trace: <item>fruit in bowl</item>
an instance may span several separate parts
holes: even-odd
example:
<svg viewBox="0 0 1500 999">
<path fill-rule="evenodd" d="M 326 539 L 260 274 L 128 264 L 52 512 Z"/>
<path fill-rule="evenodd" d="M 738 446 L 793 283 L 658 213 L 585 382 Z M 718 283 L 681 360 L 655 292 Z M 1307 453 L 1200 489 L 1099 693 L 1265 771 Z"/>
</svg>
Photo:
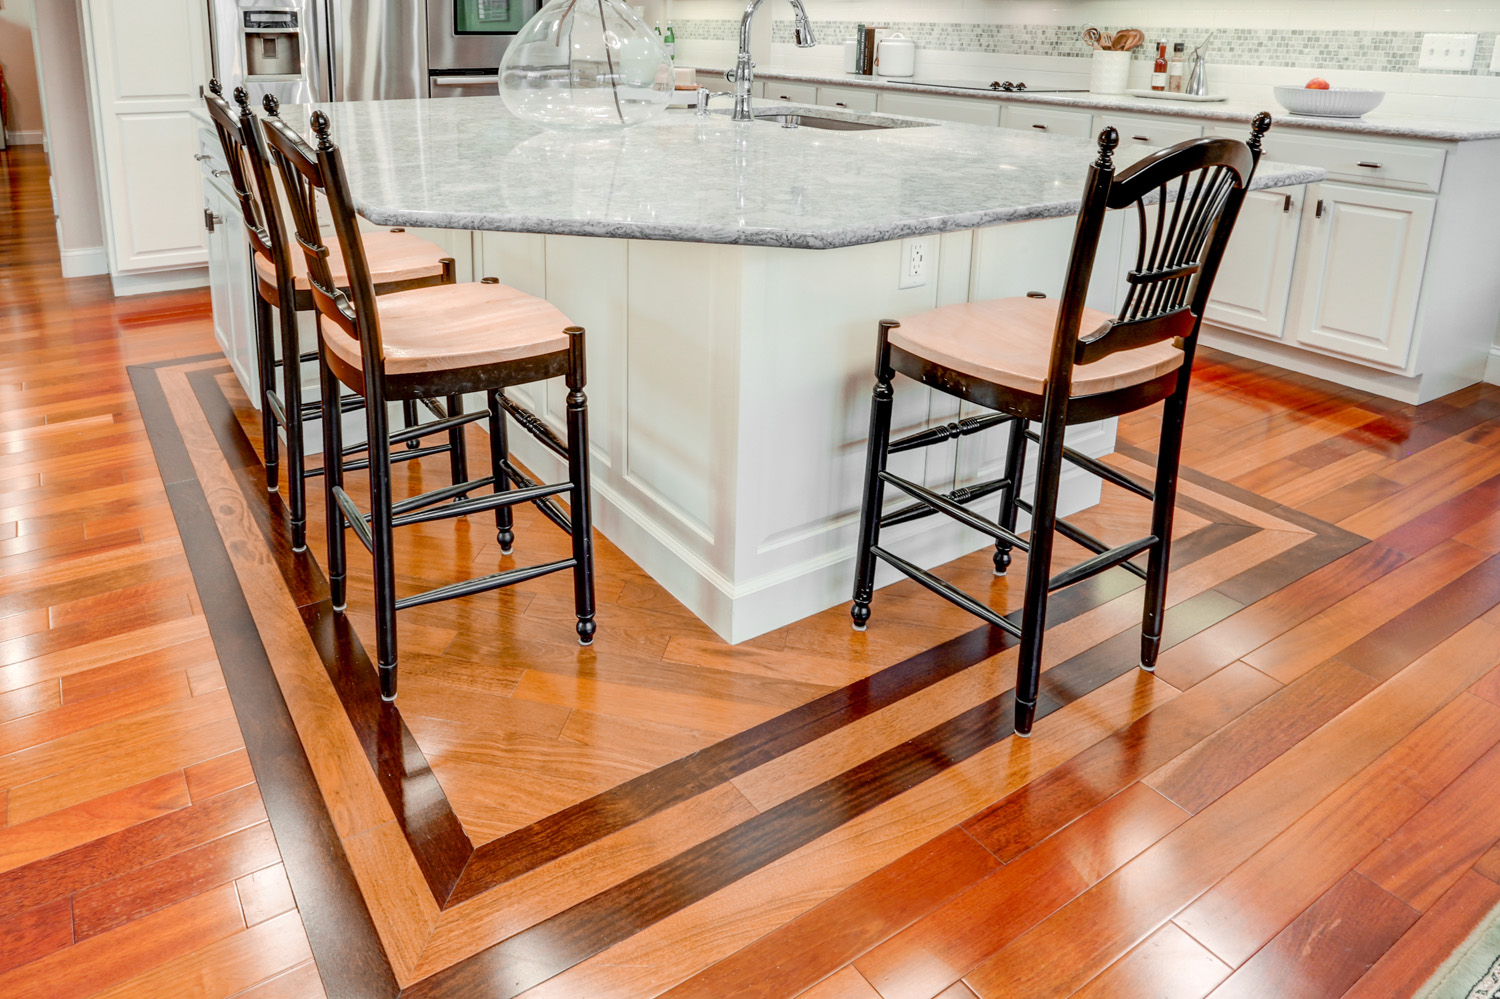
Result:
<svg viewBox="0 0 1500 999">
<path fill-rule="evenodd" d="M 1297 115 L 1349 118 L 1360 117 L 1379 106 L 1386 93 L 1382 91 L 1356 88 L 1335 88 L 1319 77 L 1302 86 L 1274 86 L 1275 99 L 1288 111 Z"/>
</svg>

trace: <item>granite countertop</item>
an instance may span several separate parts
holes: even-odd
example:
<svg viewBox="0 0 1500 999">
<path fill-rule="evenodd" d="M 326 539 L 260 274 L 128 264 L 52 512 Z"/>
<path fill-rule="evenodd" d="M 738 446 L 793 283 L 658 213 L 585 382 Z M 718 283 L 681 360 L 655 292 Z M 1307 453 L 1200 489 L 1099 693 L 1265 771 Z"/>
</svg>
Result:
<svg viewBox="0 0 1500 999">
<path fill-rule="evenodd" d="M 1248 124 L 1259 111 L 1272 111 L 1274 127 L 1302 128 L 1373 136 L 1450 141 L 1470 141 L 1500 138 L 1500 124 L 1431 117 L 1384 114 L 1377 111 L 1355 119 L 1300 116 L 1283 111 L 1273 98 L 1263 102 L 1237 101 L 1203 102 L 1080 93 L 1009 93 L 947 85 L 940 81 L 917 83 L 884 77 L 757 67 L 757 79 L 907 91 L 915 93 L 1038 104 L 1087 110 L 1163 115 Z M 720 72 L 714 67 L 699 67 L 704 72 Z M 977 87 L 986 87 L 985 81 L 974 81 Z"/>
<path fill-rule="evenodd" d="M 1092 142 L 1004 129 L 879 116 L 905 127 L 855 132 L 781 127 L 773 122 L 734 123 L 723 112 L 705 117 L 679 110 L 631 130 L 549 132 L 510 116 L 499 97 L 319 104 L 331 117 L 333 139 L 341 145 L 360 212 L 376 225 L 503 231 L 826 249 L 1019 221 L 1076 215 L 1088 166 L 1098 153 Z M 1265 162 L 1255 178 L 1255 188 L 1294 186 L 1323 180 L 1326 170 Z M 306 130 L 310 107 L 285 107 L 282 116 Z M 779 101 L 760 104 L 782 113 L 798 109 Z M 806 109 L 824 117 L 844 117 L 838 111 Z"/>
</svg>

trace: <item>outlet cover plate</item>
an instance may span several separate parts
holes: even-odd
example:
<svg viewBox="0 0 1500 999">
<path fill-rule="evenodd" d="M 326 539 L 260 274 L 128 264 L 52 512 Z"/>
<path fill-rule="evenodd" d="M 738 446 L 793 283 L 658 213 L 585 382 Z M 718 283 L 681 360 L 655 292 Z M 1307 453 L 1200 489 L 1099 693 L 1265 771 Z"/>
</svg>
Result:
<svg viewBox="0 0 1500 999">
<path fill-rule="evenodd" d="M 1478 36 L 1474 34 L 1427 34 L 1423 37 L 1418 69 L 1429 70 L 1466 72 L 1473 68 Z"/>
<path fill-rule="evenodd" d="M 926 286 L 933 264 L 933 254 L 935 247 L 935 241 L 926 237 L 916 237 L 903 240 L 901 252 L 901 269 L 897 288 L 903 290 Z"/>
<path fill-rule="evenodd" d="M 1500 40 L 1496 41 L 1490 64 L 1490 71 L 1493 73 L 1500 73 Z"/>
</svg>

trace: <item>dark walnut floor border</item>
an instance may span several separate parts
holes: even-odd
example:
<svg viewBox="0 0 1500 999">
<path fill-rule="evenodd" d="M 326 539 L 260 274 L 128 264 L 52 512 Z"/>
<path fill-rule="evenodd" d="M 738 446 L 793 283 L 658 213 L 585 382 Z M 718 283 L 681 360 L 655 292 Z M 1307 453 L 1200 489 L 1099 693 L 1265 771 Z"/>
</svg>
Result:
<svg viewBox="0 0 1500 999">
<path fill-rule="evenodd" d="M 380 701 L 373 667 L 353 630 L 328 606 L 326 582 L 314 558 L 290 552 L 279 499 L 267 504 L 263 468 L 218 380 L 226 364 L 190 371 L 188 380 L 271 551 L 433 893 L 440 905 L 453 905 L 696 795 L 1001 652 L 1011 639 L 985 626 L 473 850 L 397 709 Z M 1010 690 L 905 743 L 404 990 L 409 997 L 515 996 L 753 872 L 1012 734 Z M 398 990 L 302 749 L 205 496 L 196 479 L 156 372 L 163 364 L 130 371 L 219 653 L 236 678 L 229 685 L 278 841 L 288 844 L 287 870 L 304 915 L 329 995 L 395 996 Z M 1314 532 L 1307 541 L 1177 605 L 1168 616 L 1165 644 L 1171 646 L 1366 543 L 1364 539 L 1203 476 L 1191 481 Z M 1046 672 L 1040 715 L 1048 714 L 1134 668 L 1138 635 L 1128 629 Z M 1186 565 L 1258 532 L 1258 528 L 1198 500 L 1182 504 L 1210 522 L 1175 545 L 1174 566 Z M 1114 571 L 1057 596 L 1048 623 L 1058 624 L 1133 589 L 1139 581 Z"/>
</svg>

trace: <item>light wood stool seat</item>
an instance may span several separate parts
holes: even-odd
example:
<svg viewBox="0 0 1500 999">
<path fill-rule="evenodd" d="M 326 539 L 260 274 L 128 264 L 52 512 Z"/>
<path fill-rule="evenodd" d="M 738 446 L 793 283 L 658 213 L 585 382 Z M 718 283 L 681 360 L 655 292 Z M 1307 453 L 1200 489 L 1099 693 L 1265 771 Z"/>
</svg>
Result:
<svg viewBox="0 0 1500 999">
<path fill-rule="evenodd" d="M 941 307 L 906 319 L 889 334 L 890 344 L 974 377 L 1017 391 L 1040 395 L 1044 391 L 1051 362 L 1059 302 L 1055 300 L 1019 297 Z M 1116 353 L 1073 368 L 1071 396 L 1089 396 L 1144 383 L 1179 368 L 1184 354 L 1168 340 Z M 1098 310 L 1084 309 L 1081 329 L 1093 331 L 1108 326 L 1116 318 Z"/>
<path fill-rule="evenodd" d="M 385 371 L 390 375 L 406 375 L 495 365 L 567 350 L 569 341 L 563 330 L 572 325 L 565 315 L 547 301 L 500 284 L 461 283 L 387 295 L 380 299 L 380 318 Z M 330 328 L 325 333 L 325 345 L 356 371 L 363 365 L 359 342 Z"/>
<path fill-rule="evenodd" d="M 368 232 L 365 236 L 365 244 L 372 276 L 377 286 L 429 279 L 441 282 L 445 272 L 445 261 L 451 255 L 437 244 L 405 231 Z M 296 290 L 303 293 L 310 289 L 306 259 L 299 253 L 290 256 L 291 277 Z M 254 257 L 255 268 L 261 281 L 273 288 L 277 285 L 276 264 L 265 254 L 257 252 Z M 343 261 L 334 256 L 328 261 L 334 280 L 340 287 L 347 286 L 348 280 Z"/>
</svg>

